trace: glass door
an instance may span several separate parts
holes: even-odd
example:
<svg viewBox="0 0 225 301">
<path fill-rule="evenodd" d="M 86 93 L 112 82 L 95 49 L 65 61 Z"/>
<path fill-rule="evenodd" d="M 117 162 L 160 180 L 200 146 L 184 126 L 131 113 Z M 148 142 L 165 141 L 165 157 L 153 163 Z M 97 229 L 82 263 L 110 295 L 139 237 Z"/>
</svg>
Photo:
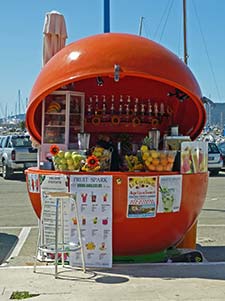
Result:
<svg viewBox="0 0 225 301">
<path fill-rule="evenodd" d="M 43 139 L 43 143 L 46 144 L 65 144 L 66 136 L 66 94 L 56 95 L 55 94 L 51 94 L 46 97 L 45 102 L 44 120 Z"/>
<path fill-rule="evenodd" d="M 78 143 L 77 134 L 84 131 L 84 93 L 76 92 L 70 94 L 69 105 L 69 148 L 73 148 L 77 149 L 78 147 Z"/>
</svg>

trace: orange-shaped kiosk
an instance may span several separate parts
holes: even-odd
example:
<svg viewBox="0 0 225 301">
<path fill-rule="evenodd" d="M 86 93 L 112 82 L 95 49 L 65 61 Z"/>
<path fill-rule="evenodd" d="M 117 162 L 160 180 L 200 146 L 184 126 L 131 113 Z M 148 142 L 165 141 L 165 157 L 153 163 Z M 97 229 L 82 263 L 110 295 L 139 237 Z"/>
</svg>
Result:
<svg viewBox="0 0 225 301">
<path fill-rule="evenodd" d="M 35 140 L 42 144 L 42 121 L 43 116 L 42 103 L 47 96 L 57 90 L 68 87 L 74 91 L 83 92 L 85 96 L 84 113 L 84 131 L 91 134 L 91 144 L 95 143 L 100 132 L 109 134 L 124 133 L 132 135 L 133 141 L 139 143 L 148 133 L 152 128 L 157 128 L 160 132 L 162 137 L 171 125 L 179 125 L 180 135 L 190 136 L 191 140 L 195 140 L 203 128 L 206 120 L 206 113 L 201 98 L 201 91 L 195 78 L 188 67 L 174 54 L 160 45 L 150 40 L 136 35 L 113 33 L 106 33 L 85 38 L 70 44 L 57 53 L 42 69 L 32 89 L 26 116 L 27 129 Z M 191 227 L 195 223 L 203 205 L 207 191 L 208 173 L 184 174 L 182 178 L 182 191 L 181 206 L 179 212 L 159 213 L 153 218 L 127 218 L 127 181 L 129 176 L 174 175 L 179 174 L 179 171 L 164 172 L 128 172 L 118 171 L 99 172 L 95 174 L 113 175 L 113 255 L 117 256 L 130 255 L 140 255 L 159 252 L 180 242 Z M 115 108 L 118 108 L 120 95 L 141 99 L 143 107 L 146 110 L 149 99 L 159 106 L 163 103 L 165 114 L 159 118 L 153 118 L 140 122 L 119 122 L 99 121 L 94 124 L 88 121 L 88 100 L 95 95 L 105 95 L 108 106 L 112 95 L 115 100 Z M 41 207 L 40 194 L 28 191 L 32 205 L 38 217 L 40 217 Z M 37 168 L 28 168 L 25 174 L 54 174 L 56 171 L 44 170 Z M 61 172 L 65 174 L 75 174 L 72 172 Z"/>
</svg>

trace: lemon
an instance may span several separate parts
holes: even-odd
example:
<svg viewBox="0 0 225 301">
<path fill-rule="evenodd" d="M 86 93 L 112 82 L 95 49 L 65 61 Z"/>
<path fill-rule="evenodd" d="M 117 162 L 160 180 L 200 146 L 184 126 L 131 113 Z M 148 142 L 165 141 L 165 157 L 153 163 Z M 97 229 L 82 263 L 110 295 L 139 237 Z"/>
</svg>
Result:
<svg viewBox="0 0 225 301">
<path fill-rule="evenodd" d="M 160 153 L 154 150 L 151 150 L 150 152 L 152 157 L 154 158 L 158 158 L 160 154 L 158 154 Z"/>
<path fill-rule="evenodd" d="M 141 148 L 142 153 L 143 152 L 147 152 L 148 150 L 148 146 L 146 145 L 142 145 Z"/>
<path fill-rule="evenodd" d="M 153 160 L 154 159 L 150 156 L 149 156 L 146 161 L 146 164 L 151 164 L 151 163 Z"/>
<path fill-rule="evenodd" d="M 144 152 L 142 155 L 142 158 L 145 162 L 149 157 L 149 152 Z"/>
</svg>

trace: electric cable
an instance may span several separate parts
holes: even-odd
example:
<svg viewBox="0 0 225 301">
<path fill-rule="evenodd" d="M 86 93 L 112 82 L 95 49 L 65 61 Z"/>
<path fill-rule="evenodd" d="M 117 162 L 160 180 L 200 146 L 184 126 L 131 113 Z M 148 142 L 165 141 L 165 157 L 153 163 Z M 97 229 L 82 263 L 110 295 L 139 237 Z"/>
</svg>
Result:
<svg viewBox="0 0 225 301">
<path fill-rule="evenodd" d="M 159 25 L 157 27 L 153 36 L 154 41 L 155 40 L 157 35 L 160 28 L 165 15 L 167 11 L 171 0 L 168 0 L 167 3 L 167 4 L 160 19 Z"/>
<path fill-rule="evenodd" d="M 160 37 L 159 41 L 160 43 L 162 38 L 164 34 L 164 33 L 168 20 L 170 14 L 174 1 L 175 0 L 171 0 L 170 7 L 169 7 L 165 22 L 163 26 L 163 27 Z"/>
</svg>

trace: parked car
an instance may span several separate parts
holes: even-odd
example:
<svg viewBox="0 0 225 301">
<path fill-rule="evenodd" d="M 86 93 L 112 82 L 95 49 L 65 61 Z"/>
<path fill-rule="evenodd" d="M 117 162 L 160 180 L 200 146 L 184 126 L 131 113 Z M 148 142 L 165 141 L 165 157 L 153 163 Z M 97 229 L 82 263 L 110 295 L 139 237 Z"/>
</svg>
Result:
<svg viewBox="0 0 225 301">
<path fill-rule="evenodd" d="M 3 139 L 5 136 L 2 136 L 1 134 L 0 139 L 0 146 L 1 146 Z"/>
<path fill-rule="evenodd" d="M 37 166 L 37 149 L 32 148 L 32 143 L 30 139 L 29 135 L 7 135 L 1 139 L 0 148 L 0 168 L 2 175 L 4 179 L 9 179 L 13 175 L 14 171 L 23 171 L 29 167 Z"/>
<path fill-rule="evenodd" d="M 218 147 L 221 153 L 223 160 L 223 166 L 225 169 L 225 142 L 221 142 L 217 144 Z"/>
<path fill-rule="evenodd" d="M 212 142 L 208 142 L 208 170 L 211 176 L 212 175 L 218 175 L 219 171 L 222 169 L 223 165 L 223 161 L 222 156 L 216 143 Z"/>
</svg>

